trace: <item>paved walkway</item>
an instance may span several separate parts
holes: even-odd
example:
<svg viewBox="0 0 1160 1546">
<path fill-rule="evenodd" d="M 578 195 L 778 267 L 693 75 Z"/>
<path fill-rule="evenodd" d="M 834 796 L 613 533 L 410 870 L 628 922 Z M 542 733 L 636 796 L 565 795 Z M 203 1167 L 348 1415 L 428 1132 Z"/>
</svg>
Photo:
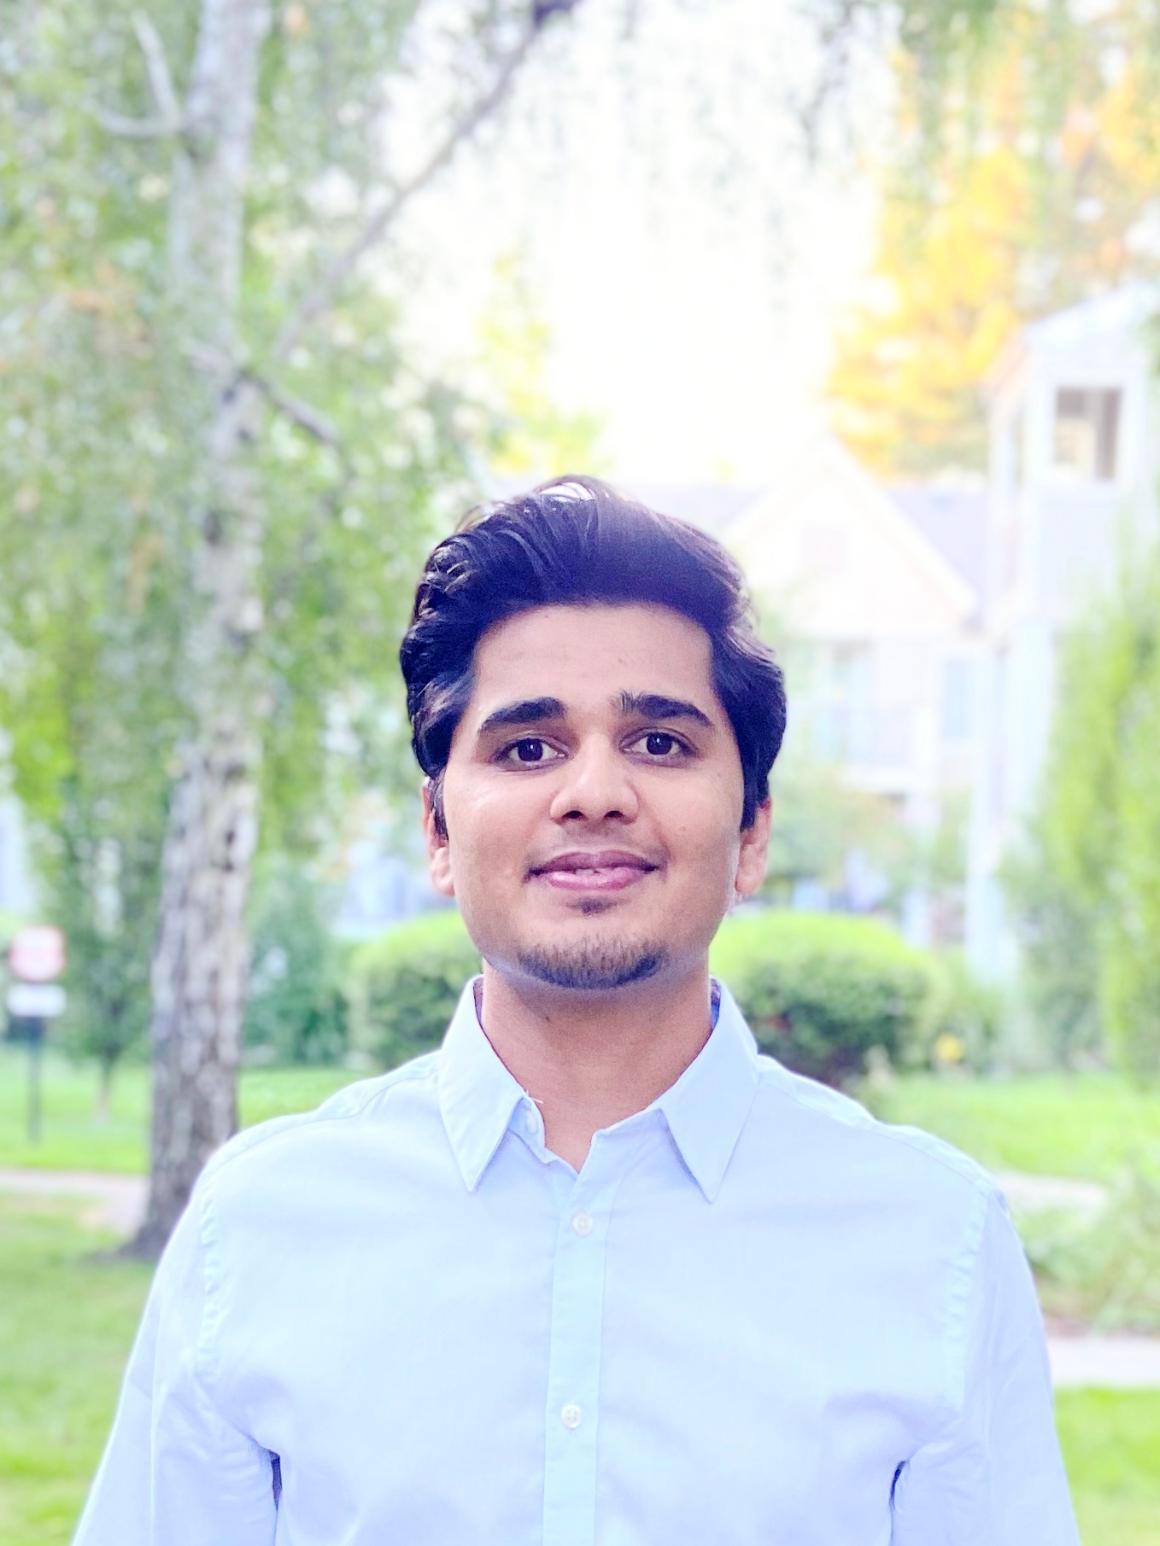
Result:
<svg viewBox="0 0 1160 1546">
<path fill-rule="evenodd" d="M 81 1218 L 89 1226 L 106 1228 L 127 1236 L 135 1231 L 144 1214 L 147 1185 L 142 1177 L 89 1172 L 30 1169 L 0 1169 L 0 1190 L 34 1196 L 74 1198 L 84 1203 Z"/>
<path fill-rule="evenodd" d="M 1061 1178 L 1013 1172 L 995 1172 L 995 1179 L 1004 1191 L 1013 1210 L 1061 1209 L 1088 1216 L 1098 1213 L 1108 1201 L 1108 1188 L 1099 1183 L 1071 1178 Z"/>
<path fill-rule="evenodd" d="M 1048 1348 L 1053 1384 L 1057 1388 L 1085 1387 L 1160 1388 L 1160 1337 L 1148 1337 L 1125 1334 L 1085 1334 L 1074 1336 L 1048 1335 Z"/>
<path fill-rule="evenodd" d="M 1160 1388 L 1160 1337 L 1085 1334 L 1069 1335 L 1053 1330 L 1047 1339 L 1053 1379 L 1056 1388 L 1084 1386 L 1131 1388 Z M 25 1195 L 76 1198 L 84 1204 L 82 1219 L 91 1225 L 109 1228 L 127 1237 L 134 1231 L 144 1212 L 146 1185 L 142 1177 L 98 1173 L 0 1169 L 0 1191 L 18 1192 Z M 997 1176 L 1014 1208 L 1069 1207 L 1077 1211 L 1097 1211 L 1106 1197 L 1105 1189 L 1093 1183 L 1009 1173 Z"/>
</svg>

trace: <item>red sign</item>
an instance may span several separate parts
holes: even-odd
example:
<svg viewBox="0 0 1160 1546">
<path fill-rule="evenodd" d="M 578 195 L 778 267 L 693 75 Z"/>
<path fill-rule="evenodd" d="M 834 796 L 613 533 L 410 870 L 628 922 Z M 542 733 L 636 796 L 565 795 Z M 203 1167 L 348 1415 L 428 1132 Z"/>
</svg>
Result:
<svg viewBox="0 0 1160 1546">
<path fill-rule="evenodd" d="M 13 936 L 9 949 L 9 968 L 12 976 L 24 982 L 39 983 L 52 982 L 63 973 L 65 965 L 65 945 L 63 933 L 57 928 L 50 926 L 29 926 L 19 929 Z"/>
</svg>

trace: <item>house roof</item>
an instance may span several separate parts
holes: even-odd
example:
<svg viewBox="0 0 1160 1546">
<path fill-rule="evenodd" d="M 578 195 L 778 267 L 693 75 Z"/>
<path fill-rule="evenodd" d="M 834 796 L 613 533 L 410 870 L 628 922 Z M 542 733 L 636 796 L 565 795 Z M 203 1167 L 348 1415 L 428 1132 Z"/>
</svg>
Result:
<svg viewBox="0 0 1160 1546">
<path fill-rule="evenodd" d="M 1116 333 L 1135 334 L 1160 313 L 1160 287 L 1142 280 L 1091 297 L 1077 304 L 1026 323 L 1003 349 L 987 375 L 987 381 L 992 390 L 997 390 L 1017 369 L 1031 351 L 1067 350 L 1095 338 L 1103 339 Z"/>
<path fill-rule="evenodd" d="M 1142 326 L 1160 310 L 1160 290 L 1155 285 L 1139 282 L 1094 296 L 1076 305 L 1050 314 L 1027 325 L 1024 331 L 1031 344 L 1046 344 L 1052 347 L 1065 346 L 1080 342 L 1094 334 L 1104 335 L 1116 331 L 1133 332 Z"/>
<path fill-rule="evenodd" d="M 612 479 L 624 493 L 663 513 L 687 521 L 715 535 L 738 556 L 755 591 L 775 599 L 807 634 L 835 638 L 952 632 L 977 616 L 982 587 L 982 497 L 980 493 L 932 488 L 885 489 L 833 436 L 819 435 L 804 438 L 765 486 L 758 488 L 705 483 L 684 485 Z M 517 493 L 514 479 L 499 479 L 493 486 L 493 498 Z"/>
<path fill-rule="evenodd" d="M 770 484 L 739 510 L 719 534 L 741 559 L 752 586 L 779 607 L 792 627 L 821 638 L 918 637 L 944 636 L 970 624 L 979 612 L 979 592 L 951 557 L 831 435 L 805 439 Z"/>
<path fill-rule="evenodd" d="M 983 487 L 947 487 L 913 484 L 888 487 L 887 492 L 906 517 L 970 587 L 977 597 L 983 597 L 986 579 L 986 493 Z"/>
</svg>

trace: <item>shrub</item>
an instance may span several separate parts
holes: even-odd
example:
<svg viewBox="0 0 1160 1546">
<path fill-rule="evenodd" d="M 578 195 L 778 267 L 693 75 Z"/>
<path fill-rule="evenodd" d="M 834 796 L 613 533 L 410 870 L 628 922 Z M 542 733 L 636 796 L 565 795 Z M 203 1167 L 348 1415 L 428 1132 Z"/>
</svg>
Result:
<svg viewBox="0 0 1160 1546">
<path fill-rule="evenodd" d="M 1051 986 L 1064 1008 L 1070 995 L 1076 1036 L 1086 1036 L 1095 1011 L 1109 1054 L 1140 1086 L 1160 1082 L 1160 969 L 1154 944 L 1160 929 L 1160 789 L 1155 750 L 1160 740 L 1160 547 L 1133 549 L 1124 543 L 1117 578 L 1067 634 L 1061 645 L 1057 702 L 1038 803 L 1030 823 L 1030 874 L 1012 895 L 1040 959 L 1032 959 L 1033 987 Z M 1044 906 L 1043 897 L 1057 891 L 1061 903 Z M 1083 962 L 1082 977 L 1071 970 Z"/>
<path fill-rule="evenodd" d="M 926 1061 L 938 1064 L 936 1048 L 943 1038 L 951 1037 L 960 1049 L 963 1066 L 975 1073 L 988 1073 L 994 1071 L 1006 1003 L 1003 992 L 993 984 L 982 982 L 972 974 L 961 951 L 945 950 L 931 956 L 932 992 L 926 1016 L 926 1028 L 931 1039 L 926 1049 Z"/>
<path fill-rule="evenodd" d="M 439 1045 L 466 981 L 480 970 L 480 959 L 457 911 L 448 909 L 426 914 L 393 927 L 384 934 L 355 947 L 351 957 L 349 981 L 354 1046 L 371 1054 L 383 1067 L 392 1067 Z"/>
<path fill-rule="evenodd" d="M 306 870 L 279 856 L 264 860 L 256 889 L 252 927 L 250 988 L 245 1017 L 245 1043 L 251 1055 L 259 1050 L 272 1060 L 285 1064 L 320 1064 L 340 1061 L 346 1049 L 348 1032 L 347 1004 L 341 985 L 341 955 L 326 918 L 326 893 Z"/>
<path fill-rule="evenodd" d="M 1160 1334 L 1160 1150 L 1138 1154 L 1133 1164 L 1123 1171 L 1105 1207 L 1094 1220 L 1084 1220 L 1055 1209 L 1026 1215 L 1019 1220 L 1020 1235 L 1036 1276 L 1045 1313 L 1083 1322 L 1099 1330 L 1120 1330 Z"/>
<path fill-rule="evenodd" d="M 937 976 L 931 956 L 908 945 L 893 929 L 880 921 L 844 915 L 772 911 L 726 919 L 711 950 L 712 970 L 728 984 L 762 1048 L 790 1068 L 831 1084 L 842 1084 L 865 1072 L 871 1048 L 881 1048 L 893 1064 L 912 1064 L 924 1059 L 933 1034 Z"/>
<path fill-rule="evenodd" d="M 1054 865 L 1040 829 L 1027 832 L 1022 848 L 1007 858 L 1000 876 L 1012 909 L 1013 923 L 1022 948 L 1022 980 L 1028 1007 L 1054 1064 L 1073 1068 L 1101 1050 L 1099 1003 L 1100 960 L 1097 945 L 1098 917 L 1076 897 Z"/>
<path fill-rule="evenodd" d="M 937 1013 L 956 1000 L 946 981 L 940 982 L 932 956 L 909 947 L 889 925 L 862 918 L 769 911 L 726 920 L 712 948 L 711 969 L 728 984 L 764 1050 L 797 1071 L 837 1084 L 864 1073 L 869 1049 L 879 1046 L 894 1063 L 924 1062 L 939 1024 Z M 390 1067 L 439 1045 L 466 980 L 480 970 L 478 955 L 457 912 L 447 909 L 399 925 L 353 950 L 349 980 L 353 1044 Z"/>
</svg>

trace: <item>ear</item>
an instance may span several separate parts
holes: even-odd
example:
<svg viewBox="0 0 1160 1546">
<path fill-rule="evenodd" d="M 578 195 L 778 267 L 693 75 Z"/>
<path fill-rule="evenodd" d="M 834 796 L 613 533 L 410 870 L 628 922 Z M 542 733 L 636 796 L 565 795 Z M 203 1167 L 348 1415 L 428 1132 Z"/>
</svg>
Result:
<svg viewBox="0 0 1160 1546">
<path fill-rule="evenodd" d="M 448 898 L 454 897 L 454 885 L 451 867 L 449 840 L 437 830 L 430 780 L 425 780 L 422 789 L 422 821 L 431 882 L 436 892 Z"/>
<path fill-rule="evenodd" d="M 746 899 L 754 895 L 761 885 L 766 873 L 771 821 L 771 802 L 768 798 L 758 806 L 752 825 L 740 833 L 741 842 L 734 885 L 739 899 Z"/>
</svg>

